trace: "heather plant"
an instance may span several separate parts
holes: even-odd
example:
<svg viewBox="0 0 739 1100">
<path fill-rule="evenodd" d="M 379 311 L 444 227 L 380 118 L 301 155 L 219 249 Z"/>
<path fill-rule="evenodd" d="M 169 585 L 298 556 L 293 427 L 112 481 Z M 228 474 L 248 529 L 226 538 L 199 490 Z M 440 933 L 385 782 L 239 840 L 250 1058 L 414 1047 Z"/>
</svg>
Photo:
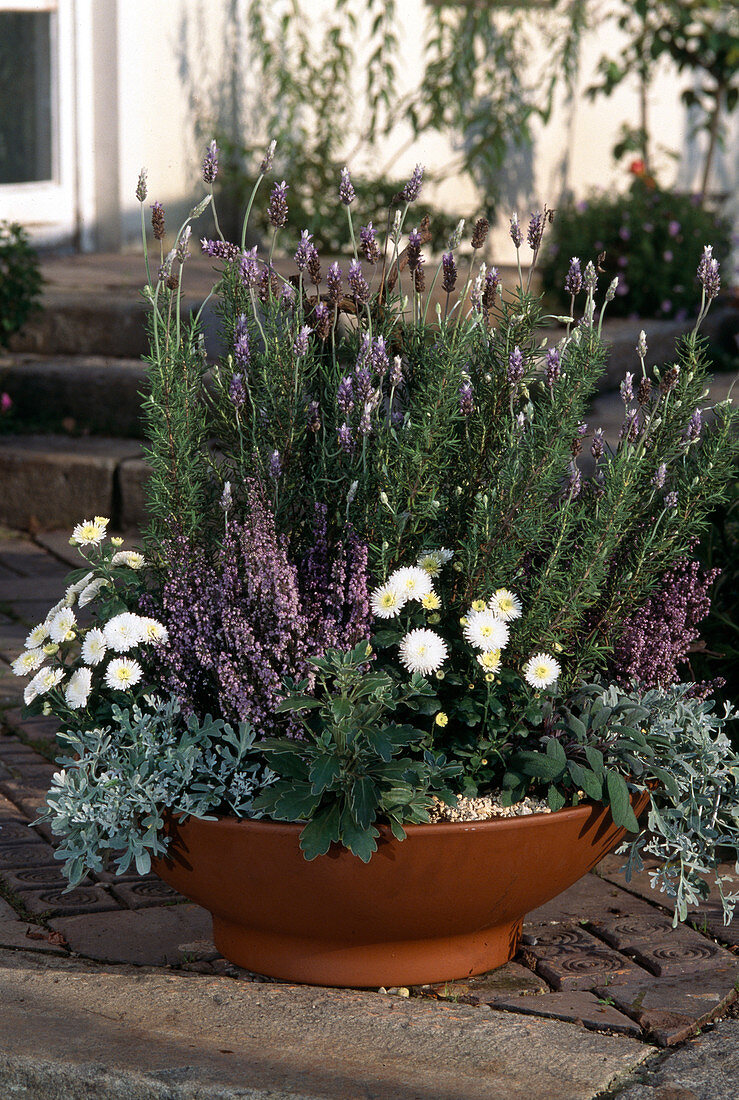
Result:
<svg viewBox="0 0 739 1100">
<path fill-rule="evenodd" d="M 38 306 L 42 284 L 37 253 L 30 244 L 26 230 L 19 224 L 0 221 L 0 348 L 7 347 L 11 337 L 22 328 L 28 318 Z"/>
</svg>

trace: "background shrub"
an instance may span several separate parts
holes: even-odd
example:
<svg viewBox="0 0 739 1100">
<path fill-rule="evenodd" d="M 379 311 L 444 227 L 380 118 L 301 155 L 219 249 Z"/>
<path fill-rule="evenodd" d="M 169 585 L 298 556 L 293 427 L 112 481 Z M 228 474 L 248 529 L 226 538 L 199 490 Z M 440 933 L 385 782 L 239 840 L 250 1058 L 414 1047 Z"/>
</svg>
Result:
<svg viewBox="0 0 739 1100">
<path fill-rule="evenodd" d="M 0 347 L 7 347 L 11 336 L 22 328 L 29 316 L 38 306 L 42 283 L 37 253 L 30 244 L 26 231 L 17 223 L 0 222 Z"/>
</svg>

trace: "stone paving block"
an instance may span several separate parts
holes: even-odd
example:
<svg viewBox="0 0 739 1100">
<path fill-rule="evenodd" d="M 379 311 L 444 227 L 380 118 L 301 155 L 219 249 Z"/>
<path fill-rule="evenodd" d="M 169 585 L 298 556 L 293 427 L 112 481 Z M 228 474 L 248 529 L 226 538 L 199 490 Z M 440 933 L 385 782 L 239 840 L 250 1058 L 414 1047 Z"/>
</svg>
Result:
<svg viewBox="0 0 739 1100">
<path fill-rule="evenodd" d="M 2 840 L 2 836 L 0 832 L 0 873 L 5 870 L 15 870 L 21 868 L 58 865 L 58 861 L 54 860 L 54 850 L 50 845 L 40 842 L 21 844 L 10 843 L 5 845 Z"/>
<path fill-rule="evenodd" d="M 679 1050 L 671 1051 L 668 1057 L 658 1057 L 629 1074 L 629 1080 L 637 1080 L 617 1092 L 618 1100 L 732 1100 L 737 1096 L 739 1077 L 739 1021 L 735 1019 L 723 1019 L 710 1030 L 689 1041 Z"/>
<path fill-rule="evenodd" d="M 101 885 L 96 884 L 77 887 L 69 891 L 65 890 L 65 884 L 57 884 L 37 889 L 14 889 L 14 893 L 19 897 L 28 912 L 36 914 L 53 914 L 57 916 L 84 914 L 120 910 L 121 906 Z"/>
<path fill-rule="evenodd" d="M 120 503 L 119 521 L 124 528 L 144 526 L 149 519 L 147 500 L 147 484 L 151 475 L 151 468 L 147 461 L 140 458 L 123 460 L 117 471 L 117 481 Z"/>
<path fill-rule="evenodd" d="M 693 975 L 656 981 L 648 975 L 626 984 L 597 986 L 595 992 L 598 996 L 612 1000 L 616 1008 L 636 1021 L 651 1040 L 662 1046 L 669 1046 L 682 1042 L 702 1026 L 722 1015 L 737 996 L 737 967 L 729 965 L 724 969 L 714 968 L 699 976 Z"/>
<path fill-rule="evenodd" d="M 4 847 L 14 845 L 25 845 L 42 842 L 37 834 L 26 821 L 20 818 L 5 819 L 0 815 L 0 846 Z"/>
<path fill-rule="evenodd" d="M 637 1024 L 612 1006 L 589 992 L 574 991 L 549 993 L 534 997 L 520 996 L 500 997 L 493 1002 L 493 1008 L 579 1023 L 591 1030 L 609 1030 L 628 1035 L 641 1035 L 641 1029 Z"/>
<path fill-rule="evenodd" d="M 54 865 L 14 869 L 4 869 L 0 874 L 2 881 L 14 892 L 19 893 L 23 890 L 32 890 L 44 887 L 62 889 L 66 887 L 67 881 L 61 869 L 61 863 L 57 860 Z M 88 880 L 83 880 L 82 886 L 90 885 Z"/>
<path fill-rule="evenodd" d="M 65 436 L 5 436 L 0 438 L 0 482 L 5 487 L 0 502 L 0 522 L 18 529 L 69 528 L 86 517 L 96 514 L 112 516 L 114 501 L 114 482 L 116 467 L 124 458 L 134 457 L 140 453 L 140 448 L 136 443 L 123 440 L 84 438 L 71 440 Z"/>
<path fill-rule="evenodd" d="M 68 569 L 44 549 L 28 539 L 22 538 L 14 538 L 0 543 L 0 562 L 9 570 L 25 577 L 53 577 L 63 580 Z"/>
<path fill-rule="evenodd" d="M 572 925 L 530 926 L 522 935 L 522 955 L 529 965 L 556 990 L 592 990 L 597 984 L 610 983 L 622 983 L 637 978 L 640 970 L 633 961 L 607 947 L 603 943 L 580 927 Z"/>
<path fill-rule="evenodd" d="M 0 733 L 0 759 L 27 757 L 31 755 L 35 755 L 35 750 L 23 742 L 15 735 Z"/>
<path fill-rule="evenodd" d="M 0 758 L 0 780 L 5 779 L 11 778 L 13 774 L 7 766 L 3 762 Z"/>
<path fill-rule="evenodd" d="M 0 821 L 14 819 L 23 819 L 23 815 L 15 804 L 0 793 Z"/>
<path fill-rule="evenodd" d="M 26 631 L 45 619 L 50 608 L 58 600 L 36 599 L 5 601 L 6 606 L 10 607 L 13 612 L 25 627 Z M 61 598 L 63 587 L 56 598 Z"/>
<path fill-rule="evenodd" d="M 36 951 L 52 955 L 65 956 L 69 953 L 61 944 L 50 942 L 48 930 L 16 919 L 0 920 L 0 948 L 12 948 L 27 951 Z"/>
<path fill-rule="evenodd" d="M 20 623 L 12 622 L 0 626 L 0 658 L 8 662 L 14 661 L 24 648 L 25 640 L 28 634 L 28 626 Z"/>
<path fill-rule="evenodd" d="M 0 923 L 11 920 L 15 920 L 17 915 L 15 911 L 6 900 L 0 897 Z"/>
<path fill-rule="evenodd" d="M 572 923 L 607 914 L 615 915 L 637 913 L 649 913 L 653 910 L 647 903 L 635 898 L 624 890 L 615 882 L 605 881 L 593 874 L 588 874 L 556 898 L 528 914 L 524 922 L 524 927 L 552 922 L 561 922 Z"/>
<path fill-rule="evenodd" d="M 499 997 L 518 995 L 535 995 L 549 992 L 548 986 L 528 968 L 515 962 L 510 962 L 491 972 L 459 981 L 441 983 L 429 986 L 414 987 L 414 992 L 431 993 L 443 1000 L 469 1004 L 494 1004 Z"/>
<path fill-rule="evenodd" d="M 41 576 L 32 576 L 24 577 L 17 574 L 10 574 L 2 573 L 0 577 L 0 603 L 6 603 L 12 606 L 19 601 L 42 601 L 47 604 L 47 608 L 59 601 L 65 590 L 64 581 L 64 573 Z"/>
<path fill-rule="evenodd" d="M 62 933 L 73 951 L 87 957 L 104 961 L 159 966 L 177 964 L 188 959 L 208 959 L 220 956 L 212 943 L 212 923 L 210 914 L 198 906 L 187 904 L 182 905 L 54 918 L 49 921 L 50 926 Z"/>
<path fill-rule="evenodd" d="M 130 909 L 139 909 L 171 903 L 180 903 L 186 901 L 184 897 L 163 881 L 156 879 L 132 879 L 127 881 L 121 881 L 110 885 L 111 893 L 121 902 Z"/>
<path fill-rule="evenodd" d="M 661 977 L 675 977 L 725 963 L 731 956 L 724 950 L 697 932 L 685 926 L 672 927 L 672 922 L 668 915 L 657 911 L 651 915 L 621 918 L 614 920 L 602 919 L 589 922 L 593 930 L 614 948 L 631 956 L 641 965 Z"/>
<path fill-rule="evenodd" d="M 29 742 L 54 740 L 59 727 L 58 720 L 50 717 L 37 716 L 24 718 L 22 714 L 22 709 L 19 707 L 4 713 L 4 720 L 13 728 L 18 729 Z"/>
</svg>

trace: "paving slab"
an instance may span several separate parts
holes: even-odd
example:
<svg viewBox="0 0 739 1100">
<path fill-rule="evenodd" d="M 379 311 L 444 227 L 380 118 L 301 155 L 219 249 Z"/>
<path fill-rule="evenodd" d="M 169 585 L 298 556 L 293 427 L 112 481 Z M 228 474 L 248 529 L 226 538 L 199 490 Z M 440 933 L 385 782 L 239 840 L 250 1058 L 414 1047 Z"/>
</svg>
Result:
<svg viewBox="0 0 739 1100">
<path fill-rule="evenodd" d="M 522 936 L 522 954 L 528 964 L 556 990 L 592 990 L 595 985 L 627 982 L 638 977 L 639 967 L 631 960 L 608 947 L 578 925 L 554 925 L 528 926 Z"/>
<path fill-rule="evenodd" d="M 685 925 L 674 927 L 668 915 L 656 912 L 649 916 L 632 916 L 614 919 L 603 918 L 592 921 L 590 926 L 608 943 L 618 950 L 631 956 L 643 967 L 661 977 L 676 977 L 705 970 L 715 965 L 725 965 L 735 958 L 725 950 Z M 737 967 L 739 977 L 739 961 Z"/>
<path fill-rule="evenodd" d="M 548 992 L 550 987 L 530 969 L 516 962 L 510 962 L 499 968 L 486 974 L 459 981 L 448 982 L 414 988 L 413 992 L 417 991 L 422 994 L 431 994 L 443 1000 L 471 1004 L 494 1004 L 500 997 L 518 995 L 534 995 Z"/>
<path fill-rule="evenodd" d="M 188 904 L 74 916 L 51 918 L 48 923 L 54 929 L 62 933 L 73 951 L 88 958 L 109 962 L 133 963 L 138 965 L 159 966 L 178 964 L 185 959 L 207 959 L 219 956 L 212 942 L 212 921 L 209 913 L 201 907 Z"/>
<path fill-rule="evenodd" d="M 52 915 L 59 916 L 85 914 L 114 911 L 120 911 L 122 905 L 100 884 L 89 884 L 66 890 L 67 883 L 59 883 L 34 888 L 24 887 L 13 888 L 13 893 L 19 898 L 26 912 L 47 917 Z"/>
<path fill-rule="evenodd" d="M 729 965 L 723 970 L 717 968 L 705 973 L 656 982 L 647 976 L 626 984 L 604 985 L 595 989 L 597 995 L 612 1002 L 614 1007 L 636 1021 L 650 1040 L 661 1046 L 672 1046 L 685 1040 L 705 1024 L 725 1012 L 737 997 L 737 972 L 735 966 Z"/>
<path fill-rule="evenodd" d="M 4 900 L 0 897 L 0 923 L 12 920 L 15 920 L 17 915 L 15 910 Z"/>
<path fill-rule="evenodd" d="M 125 906 L 131 909 L 138 909 L 183 902 L 187 900 L 169 885 L 158 879 L 133 879 L 125 882 L 114 882 L 110 888 L 111 894 Z"/>
<path fill-rule="evenodd" d="M 532 1100 L 588 1100 L 642 1063 L 651 1048 L 628 1037 L 595 1034 L 567 1023 L 413 999 L 285 985 L 259 985 L 191 974 L 163 974 L 99 967 L 93 972 L 75 960 L 37 958 L 11 953 L 0 959 L 0 995 L 3 1005 L 3 1029 L 0 1035 L 0 1093 L 29 1100 L 90 1095 L 113 1100 L 224 1100 L 268 1097 L 272 1100 Z"/>
<path fill-rule="evenodd" d="M 624 882 L 622 874 L 607 882 L 593 874 L 588 874 L 556 898 L 528 914 L 524 922 L 524 927 L 549 923 L 571 923 L 605 915 L 648 914 L 653 912 L 652 906 L 635 898 L 623 889 Z"/>
<path fill-rule="evenodd" d="M 69 955 L 66 949 L 47 929 L 16 919 L 0 920 L 0 955 L 3 949 L 14 949 L 25 952 L 39 952 L 46 955 L 65 956 Z M 13 913 L 14 919 L 17 914 Z M 0 1056 L 0 1065 L 2 1060 Z"/>
<path fill-rule="evenodd" d="M 597 997 L 590 992 L 574 991 L 549 993 L 534 997 L 520 996 L 499 997 L 494 1003 L 494 1007 L 498 1009 L 579 1023 L 590 1030 L 606 1030 L 634 1036 L 641 1036 L 641 1029 L 637 1024 L 615 1008 L 607 999 Z"/>
<path fill-rule="evenodd" d="M 737 1096 L 739 1077 L 739 1021 L 728 1019 L 720 1022 L 711 1030 L 686 1044 L 683 1048 L 673 1053 L 666 1059 L 655 1059 L 633 1073 L 639 1080 L 618 1093 L 618 1100 L 728 1100 Z"/>
</svg>

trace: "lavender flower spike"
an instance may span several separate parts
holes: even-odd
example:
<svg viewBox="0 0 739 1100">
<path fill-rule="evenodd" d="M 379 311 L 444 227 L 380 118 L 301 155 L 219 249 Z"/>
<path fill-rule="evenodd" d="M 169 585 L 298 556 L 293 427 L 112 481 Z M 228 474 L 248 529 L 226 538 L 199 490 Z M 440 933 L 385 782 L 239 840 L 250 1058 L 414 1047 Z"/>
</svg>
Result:
<svg viewBox="0 0 739 1100">
<path fill-rule="evenodd" d="M 400 385 L 403 380 L 402 361 L 401 356 L 397 355 L 393 358 L 393 362 L 389 376 L 389 382 L 392 388 Z"/>
<path fill-rule="evenodd" d="M 273 139 L 269 144 L 265 152 L 265 154 L 261 163 L 259 172 L 262 177 L 270 171 L 273 163 L 276 146 L 276 140 Z"/>
<path fill-rule="evenodd" d="M 711 301 L 718 295 L 720 288 L 720 264 L 712 255 L 712 246 L 706 245 L 703 250 L 703 254 L 698 266 L 697 275 L 699 281 L 703 287 L 707 301 Z"/>
<path fill-rule="evenodd" d="M 510 219 L 510 236 L 516 248 L 519 249 L 522 243 L 523 235 L 518 220 L 518 216 L 515 212 Z"/>
<path fill-rule="evenodd" d="M 661 463 L 658 467 L 651 480 L 651 484 L 656 488 L 662 488 L 665 484 L 667 468 L 665 463 Z"/>
<path fill-rule="evenodd" d="M 552 348 L 547 352 L 546 359 L 546 381 L 550 391 L 559 379 L 561 374 L 561 368 L 560 353 L 556 348 Z"/>
<path fill-rule="evenodd" d="M 234 334 L 234 358 L 237 364 L 243 369 L 247 367 L 250 361 L 250 348 L 246 314 L 241 314 L 237 323 Z"/>
<path fill-rule="evenodd" d="M 507 375 L 510 384 L 515 384 L 523 378 L 524 372 L 524 362 L 523 355 L 519 347 L 516 345 L 510 354 Z"/>
<path fill-rule="evenodd" d="M 329 299 L 333 304 L 338 303 L 341 296 L 342 286 L 342 272 L 338 262 L 334 261 L 327 269 L 326 278 Z"/>
<path fill-rule="evenodd" d="M 570 262 L 569 268 L 564 283 L 564 290 L 573 297 L 579 293 L 583 285 L 583 281 L 580 262 L 579 258 L 573 257 Z"/>
<path fill-rule="evenodd" d="M 315 249 L 312 243 L 312 234 L 306 230 L 302 230 L 300 240 L 294 256 L 294 261 L 299 270 L 303 271 L 308 265 L 312 253 Z"/>
<path fill-rule="evenodd" d="M 311 327 L 307 325 L 303 325 L 296 336 L 292 349 L 293 353 L 296 357 L 302 357 L 307 353 L 308 347 L 308 338 L 312 331 Z"/>
<path fill-rule="evenodd" d="M 354 441 L 351 428 L 349 424 L 344 422 L 338 430 L 338 441 L 340 449 L 347 454 L 351 454 L 354 449 Z"/>
<path fill-rule="evenodd" d="M 202 165 L 202 172 L 203 180 L 207 185 L 212 185 L 217 176 L 218 170 L 218 148 L 215 140 L 211 140 Z"/>
<path fill-rule="evenodd" d="M 620 391 L 622 399 L 625 404 L 629 404 L 634 398 L 633 383 L 633 373 L 627 372 L 624 379 L 620 385 Z"/>
<path fill-rule="evenodd" d="M 279 450 L 274 450 L 270 457 L 268 465 L 268 473 L 271 478 L 276 481 L 280 478 L 283 469 L 281 456 Z"/>
<path fill-rule="evenodd" d="M 139 174 L 135 194 L 137 200 L 141 203 L 145 201 L 148 192 L 147 183 L 147 169 L 143 166 Z"/>
<path fill-rule="evenodd" d="M 314 330 L 319 338 L 324 341 L 328 338 L 331 332 L 331 313 L 327 305 L 323 302 L 319 302 L 315 307 L 314 316 Z"/>
<path fill-rule="evenodd" d="M 530 248 L 535 254 L 539 249 L 543 238 L 544 226 L 543 216 L 539 211 L 531 215 L 527 232 L 527 240 Z"/>
<path fill-rule="evenodd" d="M 697 442 L 700 438 L 702 427 L 702 416 L 700 408 L 696 408 L 691 416 L 685 432 L 685 441 L 689 444 Z"/>
<path fill-rule="evenodd" d="M 413 203 L 419 196 L 422 184 L 424 172 L 424 166 L 417 164 L 409 180 L 403 188 L 400 194 L 401 200 L 407 203 Z"/>
<path fill-rule="evenodd" d="M 376 264 L 381 256 L 381 251 L 377 241 L 373 223 L 370 221 L 367 226 L 360 227 L 360 243 L 362 251 L 369 263 Z"/>
<path fill-rule="evenodd" d="M 239 410 L 245 405 L 246 399 L 246 391 L 243 376 L 237 373 L 233 375 L 229 387 L 229 398 L 235 409 Z"/>
<path fill-rule="evenodd" d="M 255 245 L 252 249 L 246 251 L 242 254 L 240 264 L 240 272 L 242 283 L 247 290 L 255 288 L 258 285 L 260 277 L 259 264 L 257 257 L 258 246 Z"/>
<path fill-rule="evenodd" d="M 280 183 L 275 183 L 271 193 L 267 214 L 270 222 L 274 228 L 281 228 L 287 223 L 288 207 L 286 199 L 286 193 L 288 189 L 288 185 L 284 180 Z"/>
<path fill-rule="evenodd" d="M 344 376 L 341 380 L 337 388 L 336 398 L 337 406 L 347 420 L 354 408 L 354 391 L 352 378 L 348 376 Z"/>
<path fill-rule="evenodd" d="M 585 268 L 584 279 L 584 285 L 587 293 L 590 295 L 594 294 L 597 284 L 597 275 L 595 267 L 591 260 L 589 261 Z"/>
<path fill-rule="evenodd" d="M 370 294 L 369 287 L 362 273 L 361 264 L 357 261 L 352 261 L 350 265 L 348 279 L 351 290 L 358 304 L 366 304 L 369 300 Z"/>
<path fill-rule="evenodd" d="M 462 382 L 459 388 L 459 397 L 460 413 L 467 418 L 471 416 L 474 410 L 474 398 L 472 384 L 467 380 Z"/>
<path fill-rule="evenodd" d="M 646 357 L 647 351 L 647 342 L 645 330 L 641 330 L 638 337 L 638 341 L 636 346 L 636 350 L 639 357 L 642 361 Z"/>
<path fill-rule="evenodd" d="M 454 291 L 457 279 L 457 268 L 453 252 L 450 251 L 443 254 L 442 261 L 442 268 L 443 272 L 442 287 L 446 293 L 450 293 Z"/>
<path fill-rule="evenodd" d="M 352 184 L 348 168 L 345 166 L 341 171 L 341 175 L 339 191 L 339 197 L 342 204 L 349 206 L 354 201 L 356 194 Z"/>
</svg>

